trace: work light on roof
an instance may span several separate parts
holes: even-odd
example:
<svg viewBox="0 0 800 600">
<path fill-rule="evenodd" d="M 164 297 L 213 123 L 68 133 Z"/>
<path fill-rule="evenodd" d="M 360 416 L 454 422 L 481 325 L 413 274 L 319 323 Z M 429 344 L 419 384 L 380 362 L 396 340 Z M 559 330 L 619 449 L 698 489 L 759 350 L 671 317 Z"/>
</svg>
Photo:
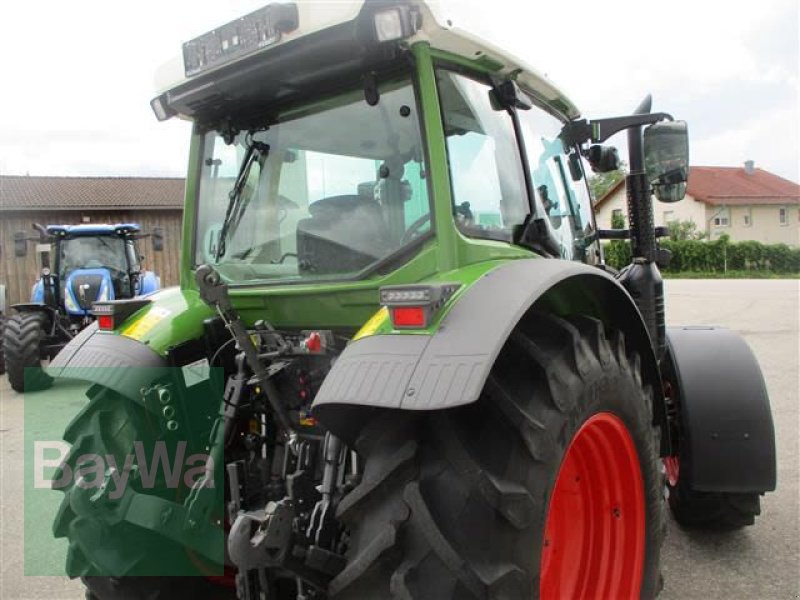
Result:
<svg viewBox="0 0 800 600">
<path fill-rule="evenodd" d="M 164 121 L 171 117 L 175 113 L 168 112 L 165 107 L 161 97 L 155 97 L 151 102 L 151 107 L 154 113 L 159 121 Z"/>
<path fill-rule="evenodd" d="M 376 37 L 378 42 L 385 42 L 398 40 L 407 38 L 415 34 L 419 29 L 421 25 L 419 12 L 414 8 L 407 6 L 398 6 L 388 9 L 382 10 L 376 13 L 374 18 Z"/>
</svg>

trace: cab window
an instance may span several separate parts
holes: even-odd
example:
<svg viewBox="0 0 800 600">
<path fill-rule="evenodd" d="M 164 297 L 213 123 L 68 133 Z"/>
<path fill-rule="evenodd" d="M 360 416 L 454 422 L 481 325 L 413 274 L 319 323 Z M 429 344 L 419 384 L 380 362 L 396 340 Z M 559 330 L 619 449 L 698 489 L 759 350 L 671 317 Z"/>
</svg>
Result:
<svg viewBox="0 0 800 600">
<path fill-rule="evenodd" d="M 523 223 L 529 212 L 529 204 L 519 152 L 511 116 L 507 111 L 494 106 L 491 97 L 491 86 L 456 73 L 440 70 L 437 75 L 443 115 L 454 204 L 453 210 L 455 219 L 461 231 L 470 236 L 511 241 L 514 227 Z"/>
<path fill-rule="evenodd" d="M 572 169 L 569 162 L 577 160 L 569 154 L 571 149 L 565 148 L 558 136 L 563 126 L 561 121 L 536 105 L 529 110 L 521 110 L 517 112 L 521 127 L 538 214 L 547 215 L 546 223 L 551 235 L 558 243 L 562 258 L 594 263 L 597 259 L 597 249 L 594 242 L 594 223 L 589 192 L 586 184 L 583 164 L 579 157 Z"/>
</svg>

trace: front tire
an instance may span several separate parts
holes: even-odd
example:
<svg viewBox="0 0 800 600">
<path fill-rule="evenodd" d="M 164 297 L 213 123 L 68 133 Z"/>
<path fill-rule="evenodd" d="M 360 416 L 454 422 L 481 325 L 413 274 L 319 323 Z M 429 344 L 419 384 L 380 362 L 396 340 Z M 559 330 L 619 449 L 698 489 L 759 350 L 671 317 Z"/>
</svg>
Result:
<svg viewBox="0 0 800 600">
<path fill-rule="evenodd" d="M 19 393 L 40 391 L 49 388 L 52 384 L 53 379 L 46 374 L 42 367 L 41 347 L 46 337 L 45 329 L 47 324 L 47 316 L 38 312 L 23 312 L 7 318 L 3 334 L 3 342 L 6 366 L 9 382 L 13 390 Z"/>
<path fill-rule="evenodd" d="M 688 529 L 718 530 L 722 531 L 739 529 L 754 524 L 755 519 L 760 513 L 760 494 L 754 493 L 702 492 L 691 489 L 685 479 L 680 477 L 680 462 L 691 459 L 687 456 L 681 457 L 670 457 L 666 460 L 667 484 L 670 510 L 677 523 Z"/>
<path fill-rule="evenodd" d="M 658 463 L 658 431 L 652 425 L 652 390 L 642 383 L 638 356 L 627 348 L 618 331 L 607 337 L 600 322 L 586 317 L 569 321 L 536 314 L 515 331 L 499 356 L 477 404 L 421 415 L 387 414 L 366 428 L 355 447 L 366 462 L 362 483 L 339 504 L 338 515 L 351 532 L 348 567 L 330 584 L 330 596 L 337 600 L 400 598 L 404 599 L 654 597 L 660 588 L 659 559 L 664 532 L 663 486 Z"/>
<path fill-rule="evenodd" d="M 669 507 L 673 517 L 678 524 L 686 529 L 716 530 L 721 531 L 738 529 L 754 524 L 756 516 L 760 515 L 760 495 L 755 493 L 707 492 L 694 490 L 684 473 L 685 465 L 693 464 L 693 457 L 688 444 L 682 442 L 682 433 L 689 430 L 689 423 L 684 421 L 684 414 L 681 409 L 682 399 L 678 391 L 680 387 L 676 382 L 675 369 L 671 357 L 663 371 L 666 375 L 664 390 L 668 405 L 673 413 L 672 419 L 676 424 L 672 432 L 671 438 L 676 446 L 673 456 L 664 457 L 664 466 Z"/>
</svg>

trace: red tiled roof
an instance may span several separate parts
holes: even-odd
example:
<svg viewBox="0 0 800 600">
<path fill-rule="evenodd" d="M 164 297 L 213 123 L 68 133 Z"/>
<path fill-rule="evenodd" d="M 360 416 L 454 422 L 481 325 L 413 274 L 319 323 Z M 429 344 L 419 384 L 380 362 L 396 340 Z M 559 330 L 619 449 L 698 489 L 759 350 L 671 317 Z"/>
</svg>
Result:
<svg viewBox="0 0 800 600">
<path fill-rule="evenodd" d="M 720 167 L 691 167 L 687 193 L 699 201 L 714 205 L 727 204 L 725 205 L 738 204 L 743 205 L 800 203 L 800 185 L 758 168 L 754 169 L 749 175 L 744 168 Z"/>
<path fill-rule="evenodd" d="M 752 174 L 748 174 L 743 167 L 690 167 L 687 195 L 691 196 L 698 201 L 712 205 L 767 205 L 800 204 L 800 185 L 759 168 L 754 169 Z M 617 192 L 624 184 L 624 179 L 618 182 L 593 205 L 598 208 Z"/>
<path fill-rule="evenodd" d="M 128 209 L 145 208 L 153 210 L 178 209 L 183 208 L 185 180 L 180 178 L 94 177 L 0 176 L 0 211 L 23 210 L 53 210 Z"/>
</svg>

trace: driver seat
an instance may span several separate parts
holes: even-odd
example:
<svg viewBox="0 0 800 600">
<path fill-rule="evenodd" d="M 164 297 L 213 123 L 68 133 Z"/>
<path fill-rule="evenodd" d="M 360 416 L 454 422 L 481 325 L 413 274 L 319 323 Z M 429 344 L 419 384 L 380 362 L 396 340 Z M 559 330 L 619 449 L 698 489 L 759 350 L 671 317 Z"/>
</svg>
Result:
<svg viewBox="0 0 800 600">
<path fill-rule="evenodd" d="M 380 204 L 367 195 L 340 195 L 322 199 L 308 206 L 311 217 L 297 222 L 297 241 L 298 261 L 300 272 L 324 275 L 357 272 L 387 254 L 388 233 Z"/>
</svg>

